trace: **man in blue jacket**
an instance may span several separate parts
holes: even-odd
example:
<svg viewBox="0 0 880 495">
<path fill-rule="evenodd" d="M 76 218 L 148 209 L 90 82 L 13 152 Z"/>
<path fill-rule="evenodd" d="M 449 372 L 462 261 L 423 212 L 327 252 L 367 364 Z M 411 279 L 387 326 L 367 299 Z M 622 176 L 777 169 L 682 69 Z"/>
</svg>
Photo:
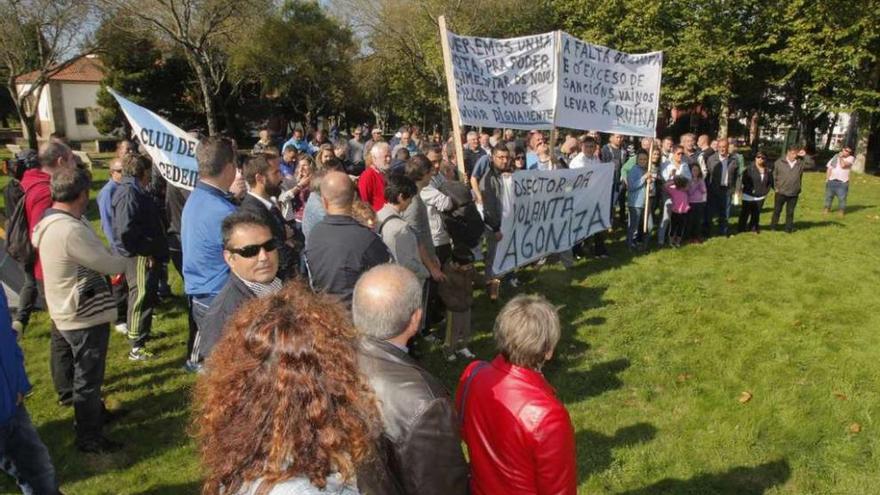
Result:
<svg viewBox="0 0 880 495">
<path fill-rule="evenodd" d="M 236 210 L 228 192 L 236 177 L 236 149 L 233 140 L 218 136 L 211 136 L 201 140 L 196 151 L 200 178 L 184 206 L 181 223 L 181 236 L 185 290 L 191 301 L 191 309 L 197 328 L 204 325 L 204 318 L 212 301 L 224 286 L 229 276 L 229 268 L 224 260 L 221 226 L 224 219 Z M 191 354 L 185 366 L 190 371 L 199 371 L 204 355 L 199 343 L 201 330 L 197 330 Z"/>
<path fill-rule="evenodd" d="M 114 252 L 113 215 L 112 197 L 122 180 L 122 162 L 120 158 L 114 158 L 109 165 L 109 179 L 98 193 L 96 200 L 100 218 L 102 230 L 113 252 Z M 117 306 L 118 315 L 115 327 L 119 332 L 128 334 L 127 319 L 127 287 L 123 277 L 121 282 L 111 287 Z"/>
<path fill-rule="evenodd" d="M 153 310 L 157 304 L 158 280 L 157 268 L 159 264 L 168 260 L 168 246 L 161 214 L 152 196 L 145 189 L 150 180 L 151 163 L 145 155 L 128 154 L 122 158 L 123 178 L 113 196 L 112 202 L 113 210 L 113 251 L 128 259 L 125 276 L 129 290 L 127 311 L 128 335 L 131 345 L 129 359 L 135 361 L 147 360 L 153 355 L 145 349 L 151 331 Z"/>
<path fill-rule="evenodd" d="M 12 466 L 24 493 L 51 494 L 59 494 L 55 471 L 48 450 L 40 438 L 31 420 L 24 403 L 24 397 L 32 389 L 24 368 L 22 352 L 16 341 L 16 335 L 11 326 L 11 319 L 4 291 L 0 290 L 0 456 Z"/>
</svg>

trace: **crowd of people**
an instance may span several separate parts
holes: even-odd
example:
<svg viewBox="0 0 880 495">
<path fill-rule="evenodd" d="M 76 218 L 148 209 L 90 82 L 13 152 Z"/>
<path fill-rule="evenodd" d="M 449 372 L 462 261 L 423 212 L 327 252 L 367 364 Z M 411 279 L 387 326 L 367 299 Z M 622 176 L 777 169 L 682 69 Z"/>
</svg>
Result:
<svg viewBox="0 0 880 495">
<path fill-rule="evenodd" d="M 38 294 L 44 295 L 50 319 L 50 369 L 59 407 L 74 407 L 76 448 L 85 453 L 112 453 L 124 447 L 104 434 L 104 426 L 125 414 L 105 408 L 101 392 L 111 327 L 129 339 L 128 359 L 136 363 L 154 358 L 150 345 L 153 315 L 161 298 L 169 296 L 168 263 L 181 273 L 189 313 L 186 370 L 198 374 L 194 419 L 205 475 L 204 493 L 255 494 L 576 493 L 575 437 L 568 414 L 541 373 L 561 337 L 556 309 L 543 296 L 515 296 L 499 311 L 493 331 L 499 355 L 491 361 L 474 361 L 465 369 L 454 397 L 419 361 L 415 338 L 440 346 L 447 361 L 477 358 L 468 347 L 475 286 L 484 282 L 489 299 L 497 301 L 503 280 L 515 288 L 517 276 L 492 272 L 495 247 L 501 239 L 504 177 L 521 171 L 600 166 L 614 167 L 612 208 L 632 250 L 643 250 L 654 236 L 660 246 L 702 241 L 710 235 L 732 235 L 729 219 L 739 204 L 738 232 L 759 232 L 761 207 L 774 190 L 773 229 L 785 208 L 785 231 L 792 232 L 804 167 L 801 147 L 791 145 L 774 164 L 760 151 L 749 164 L 729 140 L 684 134 L 676 145 L 671 137 L 626 145 L 624 135 L 610 135 L 604 145 L 597 133 L 564 136 L 558 146 L 537 130 L 520 137 L 511 130 L 466 133 L 462 150 L 436 133 L 424 137 L 416 126 L 402 129 L 387 141 L 382 130 L 359 127 L 331 143 L 321 130 L 309 137 L 299 128 L 279 147 L 265 129 L 250 154 L 241 153 L 234 140 L 217 135 L 201 138 L 196 151 L 200 179 L 191 192 L 167 183 L 135 142 L 121 141 L 97 200 L 104 243 L 85 218 L 92 179 L 65 143 L 56 139 L 18 157 L 11 186 L 18 196 L 7 194 L 8 242 L 27 277 L 15 315 L 1 300 L 0 395 L 0 464 L 17 478 L 25 493 L 60 493 L 50 455 L 31 424 L 23 398 L 31 391 L 14 336 L 25 333 Z M 853 154 L 846 148 L 827 163 L 826 213 L 836 196 L 843 215 Z M 564 265 L 584 255 L 608 256 L 605 231 L 557 256 Z M 475 266 L 481 259 L 486 267 L 480 276 Z"/>
</svg>

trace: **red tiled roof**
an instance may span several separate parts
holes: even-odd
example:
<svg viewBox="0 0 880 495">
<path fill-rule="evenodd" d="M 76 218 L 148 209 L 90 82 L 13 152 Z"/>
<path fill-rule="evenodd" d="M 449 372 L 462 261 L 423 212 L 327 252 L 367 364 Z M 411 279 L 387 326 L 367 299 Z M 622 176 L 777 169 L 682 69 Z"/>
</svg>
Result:
<svg viewBox="0 0 880 495">
<path fill-rule="evenodd" d="M 104 76 L 104 70 L 103 66 L 98 58 L 85 55 L 78 58 L 70 64 L 50 77 L 50 80 L 57 81 L 92 82 L 100 82 Z M 39 74 L 39 71 L 34 71 L 18 77 L 15 82 L 21 84 L 34 82 Z"/>
</svg>

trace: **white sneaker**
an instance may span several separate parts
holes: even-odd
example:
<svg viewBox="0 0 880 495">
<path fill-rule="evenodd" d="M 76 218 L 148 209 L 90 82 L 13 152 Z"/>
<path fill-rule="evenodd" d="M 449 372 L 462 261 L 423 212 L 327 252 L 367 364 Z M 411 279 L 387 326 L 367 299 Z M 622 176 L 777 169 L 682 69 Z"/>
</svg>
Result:
<svg viewBox="0 0 880 495">
<path fill-rule="evenodd" d="M 516 288 L 519 286 L 519 282 L 518 278 L 514 277 L 512 277 L 509 281 L 509 283 L 510 287 L 515 288 Z"/>
<path fill-rule="evenodd" d="M 446 361 L 449 362 L 455 362 L 457 358 L 456 357 L 455 353 L 451 353 L 447 355 L 446 356 Z"/>
<path fill-rule="evenodd" d="M 115 325 L 115 330 L 119 333 L 128 335 L 128 328 L 127 323 L 123 322 Z"/>
<path fill-rule="evenodd" d="M 471 352 L 467 347 L 464 347 L 456 351 L 459 354 L 463 357 L 467 359 L 472 359 L 476 358 L 476 355 Z"/>
</svg>

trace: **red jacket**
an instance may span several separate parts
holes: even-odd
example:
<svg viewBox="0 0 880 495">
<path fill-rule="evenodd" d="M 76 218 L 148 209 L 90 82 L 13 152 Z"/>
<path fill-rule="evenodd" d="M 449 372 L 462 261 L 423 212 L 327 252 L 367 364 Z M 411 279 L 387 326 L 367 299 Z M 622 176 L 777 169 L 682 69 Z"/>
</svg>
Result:
<svg viewBox="0 0 880 495">
<path fill-rule="evenodd" d="M 32 234 L 34 228 L 42 218 L 44 213 L 52 204 L 50 185 L 51 176 L 37 168 L 26 170 L 21 181 L 22 188 L 25 192 L 25 210 L 29 228 Z M 42 268 L 40 261 L 39 251 L 37 250 L 35 258 L 34 271 L 34 275 L 37 280 L 43 280 Z"/>
<path fill-rule="evenodd" d="M 370 205 L 375 212 L 380 211 L 386 202 L 384 195 L 384 190 L 385 182 L 383 174 L 374 167 L 370 167 L 364 171 L 358 179 L 358 191 L 361 200 Z"/>
<path fill-rule="evenodd" d="M 456 403 L 462 422 L 462 437 L 467 445 L 471 464 L 471 490 L 474 495 L 526 495 L 575 494 L 577 486 L 574 431 L 567 411 L 541 373 L 513 365 L 499 355 L 491 363 L 473 362 L 464 370 L 457 390 Z"/>
</svg>

